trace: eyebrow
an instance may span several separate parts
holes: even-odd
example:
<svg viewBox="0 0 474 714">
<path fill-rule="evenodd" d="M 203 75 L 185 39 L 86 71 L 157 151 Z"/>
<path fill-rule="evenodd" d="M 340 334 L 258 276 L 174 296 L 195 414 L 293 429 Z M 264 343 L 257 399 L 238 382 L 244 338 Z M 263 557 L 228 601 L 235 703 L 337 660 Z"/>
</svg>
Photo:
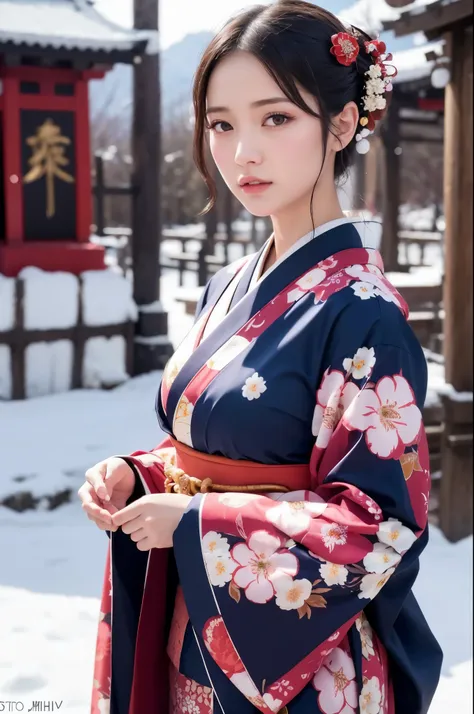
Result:
<svg viewBox="0 0 474 714">
<path fill-rule="evenodd" d="M 282 96 L 283 97 L 277 97 L 258 100 L 251 103 L 250 107 L 257 107 L 284 102 L 292 103 L 290 99 Z M 221 112 L 230 111 L 229 107 L 221 106 L 214 106 L 216 107 L 211 107 L 206 110 L 206 114 Z"/>
</svg>

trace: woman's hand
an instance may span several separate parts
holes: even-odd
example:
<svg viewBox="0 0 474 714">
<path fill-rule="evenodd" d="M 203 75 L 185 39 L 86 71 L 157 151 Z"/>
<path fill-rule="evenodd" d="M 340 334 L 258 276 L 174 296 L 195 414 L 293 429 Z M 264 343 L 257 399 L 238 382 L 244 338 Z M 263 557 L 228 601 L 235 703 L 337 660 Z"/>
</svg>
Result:
<svg viewBox="0 0 474 714">
<path fill-rule="evenodd" d="M 97 464 L 86 471 L 86 481 L 77 492 L 88 517 L 102 530 L 116 531 L 117 527 L 112 523 L 112 515 L 125 506 L 134 489 L 135 479 L 133 471 L 123 459 L 116 457 L 111 457 Z"/>
<path fill-rule="evenodd" d="M 148 551 L 152 548 L 171 548 L 173 544 L 173 535 L 192 497 L 186 495 L 165 493 L 148 495 L 140 498 L 130 505 L 112 515 L 112 522 L 115 528 L 121 526 L 124 533 L 129 534 L 139 550 Z"/>
</svg>

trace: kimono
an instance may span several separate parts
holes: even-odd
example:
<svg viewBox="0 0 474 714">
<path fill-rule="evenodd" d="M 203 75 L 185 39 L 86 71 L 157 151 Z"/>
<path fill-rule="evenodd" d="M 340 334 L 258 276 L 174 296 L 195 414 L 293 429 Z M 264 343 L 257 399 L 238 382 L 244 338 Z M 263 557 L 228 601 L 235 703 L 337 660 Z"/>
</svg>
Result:
<svg viewBox="0 0 474 714">
<path fill-rule="evenodd" d="M 421 554 L 428 541 L 429 457 L 421 413 L 427 388 L 427 370 L 423 352 L 407 322 L 408 310 L 401 296 L 385 278 L 380 253 L 364 247 L 358 231 L 346 218 L 328 223 L 304 237 L 261 276 L 272 236 L 259 252 L 219 271 L 205 286 L 194 325 L 165 368 L 156 401 L 158 421 L 167 438 L 155 450 L 124 456 L 137 477 L 131 501 L 147 493 L 182 490 L 193 497 L 175 532 L 173 549 L 154 549 L 145 554 L 120 530 L 112 534 L 101 608 L 92 703 L 92 714 L 382 714 L 427 714 L 440 674 L 442 654 L 412 593 Z"/>
</svg>

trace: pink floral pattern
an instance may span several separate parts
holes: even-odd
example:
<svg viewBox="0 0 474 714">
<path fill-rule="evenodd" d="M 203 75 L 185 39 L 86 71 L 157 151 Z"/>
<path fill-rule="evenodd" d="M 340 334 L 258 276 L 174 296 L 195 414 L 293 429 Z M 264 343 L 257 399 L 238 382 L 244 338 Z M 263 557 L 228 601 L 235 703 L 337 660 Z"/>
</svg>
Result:
<svg viewBox="0 0 474 714">
<path fill-rule="evenodd" d="M 417 405 L 413 391 L 406 379 L 400 374 L 392 377 L 382 377 L 376 384 L 375 389 L 363 389 L 344 414 L 343 423 L 350 430 L 356 429 L 364 433 L 369 450 L 380 458 L 398 458 L 405 452 L 405 447 L 414 444 L 418 439 L 422 426 L 422 418 L 420 410 Z"/>
<path fill-rule="evenodd" d="M 319 693 L 318 702 L 323 714 L 354 714 L 357 703 L 357 685 L 355 679 L 355 667 L 352 659 L 342 648 L 335 648 L 327 657 L 319 671 L 313 679 L 313 686 Z"/>
<path fill-rule="evenodd" d="M 316 396 L 316 405 L 313 417 L 312 426 L 312 434 L 317 437 L 316 442 L 317 447 L 324 448 L 327 446 L 336 427 L 349 406 L 355 399 L 359 393 L 359 388 L 352 382 L 346 381 L 346 377 L 341 371 L 333 370 L 327 370 L 324 375 L 321 385 Z"/>
<path fill-rule="evenodd" d="M 238 587 L 244 589 L 246 597 L 254 603 L 265 603 L 272 599 L 276 592 L 276 583 L 278 579 L 287 576 L 293 577 L 297 574 L 299 567 L 297 558 L 289 552 L 280 548 L 280 540 L 265 531 L 261 530 L 252 533 L 247 543 L 238 543 L 231 551 L 232 557 L 240 566 L 233 572 L 233 580 Z"/>
</svg>

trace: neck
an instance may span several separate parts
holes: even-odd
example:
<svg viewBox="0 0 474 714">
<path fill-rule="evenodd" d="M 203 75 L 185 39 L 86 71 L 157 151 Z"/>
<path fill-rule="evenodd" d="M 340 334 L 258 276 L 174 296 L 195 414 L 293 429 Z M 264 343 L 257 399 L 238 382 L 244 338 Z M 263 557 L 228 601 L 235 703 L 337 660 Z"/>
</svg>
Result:
<svg viewBox="0 0 474 714">
<path fill-rule="evenodd" d="M 335 187 L 330 195 L 324 197 L 316 192 L 313 201 L 313 213 L 314 227 L 311 218 L 311 214 L 309 210 L 309 201 L 306 197 L 298 206 L 289 206 L 279 214 L 271 216 L 273 228 L 275 256 L 277 260 L 292 247 L 297 240 L 312 230 L 330 221 L 344 218 Z"/>
</svg>

